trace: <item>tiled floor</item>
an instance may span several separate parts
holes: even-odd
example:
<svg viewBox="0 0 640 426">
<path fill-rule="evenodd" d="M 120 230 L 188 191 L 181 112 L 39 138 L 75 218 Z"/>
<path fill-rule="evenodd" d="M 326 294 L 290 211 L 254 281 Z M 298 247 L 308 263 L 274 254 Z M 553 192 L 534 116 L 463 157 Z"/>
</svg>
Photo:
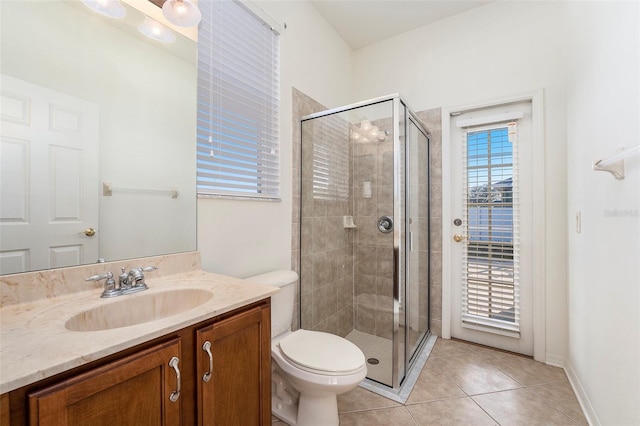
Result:
<svg viewBox="0 0 640 426">
<path fill-rule="evenodd" d="M 341 426 L 360 425 L 370 426 L 469 425 L 588 425 L 563 370 L 522 357 L 456 341 L 438 339 L 434 348 L 406 404 L 402 405 L 359 387 L 352 391 L 338 397 L 338 404 Z M 274 426 L 286 425 L 274 418 Z"/>
</svg>

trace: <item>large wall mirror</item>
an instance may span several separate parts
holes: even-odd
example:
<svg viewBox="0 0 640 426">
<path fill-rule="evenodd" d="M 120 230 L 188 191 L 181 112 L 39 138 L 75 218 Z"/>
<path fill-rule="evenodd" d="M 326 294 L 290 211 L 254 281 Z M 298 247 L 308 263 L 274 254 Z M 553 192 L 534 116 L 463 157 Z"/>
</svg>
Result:
<svg viewBox="0 0 640 426">
<path fill-rule="evenodd" d="M 137 29 L 149 17 L 124 3 L 126 17 L 116 19 L 103 16 L 85 7 L 81 1 L 2 1 L 0 33 L 1 144 L 0 159 L 0 275 L 92 263 L 102 258 L 108 261 L 196 250 L 195 138 L 196 134 L 197 71 L 196 42 L 174 31 L 169 37 L 173 42 L 151 40 Z"/>
</svg>

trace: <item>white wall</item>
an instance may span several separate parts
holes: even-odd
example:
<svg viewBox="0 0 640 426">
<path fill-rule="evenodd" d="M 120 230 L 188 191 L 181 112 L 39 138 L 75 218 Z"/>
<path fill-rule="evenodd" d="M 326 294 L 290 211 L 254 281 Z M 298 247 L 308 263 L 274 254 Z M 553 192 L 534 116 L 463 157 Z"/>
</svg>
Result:
<svg viewBox="0 0 640 426">
<path fill-rule="evenodd" d="M 565 355 L 566 326 L 566 206 L 564 90 L 562 68 L 562 2 L 495 2 L 417 29 L 355 52 L 354 67 L 356 98 L 365 99 L 392 92 L 399 92 L 415 111 L 438 107 L 452 107 L 510 96 L 543 88 L 545 101 L 545 170 L 536 171 L 545 175 L 546 202 L 546 242 L 545 251 L 546 273 L 546 360 L 555 364 L 563 364 Z"/>
<path fill-rule="evenodd" d="M 352 100 L 351 50 L 308 2 L 265 2 L 259 1 L 259 5 L 274 19 L 287 27 L 281 34 L 281 108 L 280 112 L 281 172 L 281 202 L 241 201 L 202 198 L 198 200 L 198 248 L 201 252 L 203 269 L 239 277 L 243 277 L 275 269 L 287 269 L 291 267 L 292 164 L 292 86 L 296 88 L 329 107 L 342 105 Z"/>
<path fill-rule="evenodd" d="M 569 278 L 569 333 L 568 370 L 585 404 L 586 413 L 592 424 L 613 425 L 640 425 L 640 155 L 625 161 L 626 178 L 618 182 L 609 173 L 591 171 L 591 162 L 613 154 L 621 146 L 637 146 L 640 142 L 639 119 L 640 115 L 639 22 L 639 2 L 586 2 L 567 4 L 566 84 L 568 165 L 568 209 L 567 213 Z M 575 233 L 575 212 L 582 212 L 582 233 Z"/>
</svg>

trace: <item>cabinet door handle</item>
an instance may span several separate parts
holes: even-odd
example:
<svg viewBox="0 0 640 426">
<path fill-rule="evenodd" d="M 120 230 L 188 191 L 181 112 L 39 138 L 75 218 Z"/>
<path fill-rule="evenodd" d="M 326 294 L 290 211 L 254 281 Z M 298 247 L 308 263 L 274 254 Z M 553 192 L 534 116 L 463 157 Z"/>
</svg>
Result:
<svg viewBox="0 0 640 426">
<path fill-rule="evenodd" d="M 207 372 L 203 375 L 202 380 L 205 382 L 209 382 L 211 378 L 212 374 L 213 364 L 213 359 L 211 351 L 211 343 L 210 341 L 206 341 L 202 346 L 202 350 L 206 352 L 208 354 L 209 360 L 209 368 Z"/>
<path fill-rule="evenodd" d="M 179 361 L 178 357 L 173 356 L 169 362 L 169 366 L 173 368 L 176 374 L 177 382 L 176 390 L 171 393 L 169 398 L 171 402 L 176 402 L 180 396 L 181 388 L 181 375 L 178 366 Z"/>
</svg>

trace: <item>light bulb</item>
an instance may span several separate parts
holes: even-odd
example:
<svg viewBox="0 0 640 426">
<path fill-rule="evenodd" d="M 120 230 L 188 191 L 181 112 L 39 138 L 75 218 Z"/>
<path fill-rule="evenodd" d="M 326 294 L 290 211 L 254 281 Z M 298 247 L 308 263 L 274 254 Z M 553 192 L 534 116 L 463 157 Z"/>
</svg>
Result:
<svg viewBox="0 0 640 426">
<path fill-rule="evenodd" d="M 360 125 L 361 129 L 365 132 L 367 132 L 371 129 L 371 125 L 370 121 L 366 120 L 363 120 Z"/>
<path fill-rule="evenodd" d="M 143 34 L 148 37 L 154 40 L 166 43 L 171 43 L 175 42 L 176 38 L 175 34 L 171 30 L 165 26 L 154 20 L 146 16 L 144 23 L 138 26 L 138 30 Z"/>
<path fill-rule="evenodd" d="M 368 137 L 373 140 L 374 140 L 378 137 L 379 133 L 377 126 L 373 126 L 371 130 L 368 133 Z"/>
<path fill-rule="evenodd" d="M 170 23 L 180 27 L 192 27 L 198 25 L 201 19 L 201 13 L 197 6 L 189 0 L 166 0 L 162 7 L 163 15 Z"/>
<path fill-rule="evenodd" d="M 122 18 L 126 16 L 126 11 L 122 5 L 119 0 L 82 0 L 83 4 L 94 11 L 104 16 L 118 19 Z"/>
</svg>

